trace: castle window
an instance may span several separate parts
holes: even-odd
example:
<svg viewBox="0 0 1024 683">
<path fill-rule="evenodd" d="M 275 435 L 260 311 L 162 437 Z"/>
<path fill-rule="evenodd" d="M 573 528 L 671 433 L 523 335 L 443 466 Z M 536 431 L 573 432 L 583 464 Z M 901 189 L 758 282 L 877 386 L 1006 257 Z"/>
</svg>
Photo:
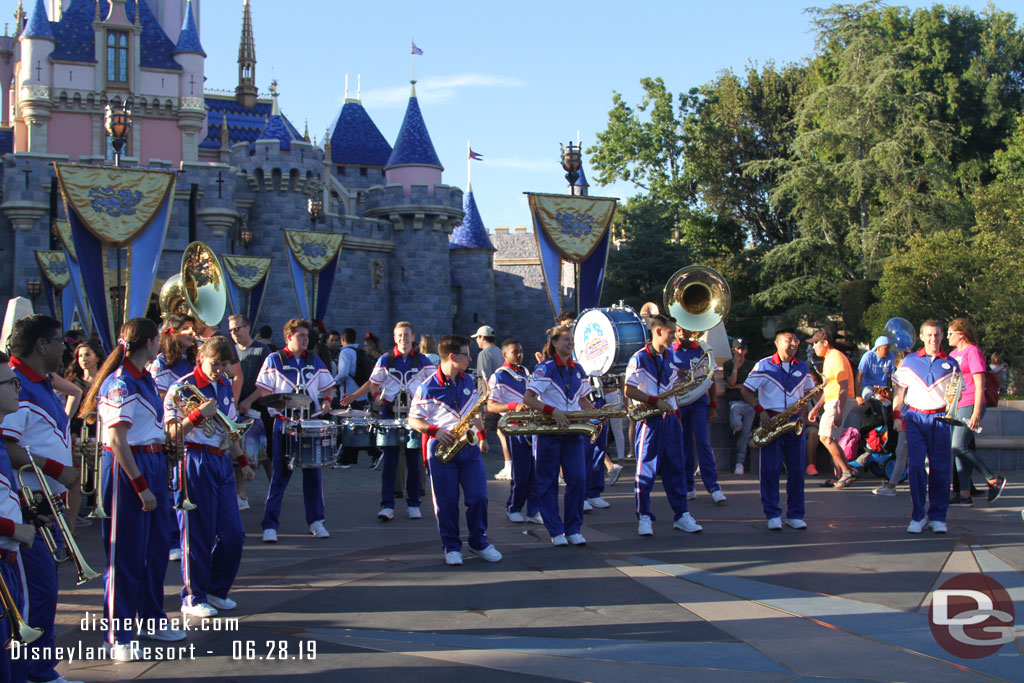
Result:
<svg viewBox="0 0 1024 683">
<path fill-rule="evenodd" d="M 107 79 L 108 83 L 128 83 L 128 48 L 129 40 L 127 32 L 117 31 L 107 31 L 106 55 Z"/>
</svg>

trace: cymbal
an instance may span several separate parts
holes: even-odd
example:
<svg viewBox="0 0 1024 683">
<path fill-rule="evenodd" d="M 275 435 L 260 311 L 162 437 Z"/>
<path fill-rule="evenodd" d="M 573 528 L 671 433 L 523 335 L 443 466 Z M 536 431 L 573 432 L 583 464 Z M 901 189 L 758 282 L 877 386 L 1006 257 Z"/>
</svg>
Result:
<svg viewBox="0 0 1024 683">
<path fill-rule="evenodd" d="M 348 417 L 366 417 L 371 415 L 369 411 L 348 409 L 338 409 L 332 410 L 329 414 L 333 417 L 339 417 L 343 418 Z"/>
<path fill-rule="evenodd" d="M 278 393 L 265 396 L 259 399 L 255 402 L 258 406 L 280 411 L 287 410 L 294 410 L 307 408 L 313 405 L 313 401 L 307 394 L 285 393 Z"/>
</svg>

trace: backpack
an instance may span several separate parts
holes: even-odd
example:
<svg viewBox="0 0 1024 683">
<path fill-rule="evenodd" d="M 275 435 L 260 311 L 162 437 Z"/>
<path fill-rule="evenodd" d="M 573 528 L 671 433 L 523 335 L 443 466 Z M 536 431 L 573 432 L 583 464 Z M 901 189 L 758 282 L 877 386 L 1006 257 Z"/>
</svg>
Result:
<svg viewBox="0 0 1024 683">
<path fill-rule="evenodd" d="M 849 427 L 841 433 L 838 443 L 840 449 L 843 453 L 846 460 L 851 461 L 857 459 L 861 437 L 860 432 L 857 428 Z"/>
<path fill-rule="evenodd" d="M 356 357 L 356 361 L 352 376 L 358 387 L 360 387 L 368 381 L 373 371 L 374 363 L 362 348 L 353 348 Z"/>
<path fill-rule="evenodd" d="M 988 407 L 994 407 L 998 406 L 1001 384 L 998 375 L 989 368 L 985 369 L 985 387 L 984 391 L 985 405 Z"/>
</svg>

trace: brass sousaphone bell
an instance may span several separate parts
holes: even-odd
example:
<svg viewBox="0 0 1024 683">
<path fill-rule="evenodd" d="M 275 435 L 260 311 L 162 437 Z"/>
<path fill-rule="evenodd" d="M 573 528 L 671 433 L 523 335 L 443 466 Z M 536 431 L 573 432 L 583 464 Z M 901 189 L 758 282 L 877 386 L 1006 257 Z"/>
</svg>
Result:
<svg viewBox="0 0 1024 683">
<path fill-rule="evenodd" d="M 167 279 L 160 290 L 159 301 L 161 313 L 164 318 L 172 314 L 190 316 L 207 326 L 218 327 L 226 311 L 227 297 L 225 274 L 215 254 L 209 246 L 199 241 L 188 244 L 183 254 L 180 273 Z"/>
</svg>

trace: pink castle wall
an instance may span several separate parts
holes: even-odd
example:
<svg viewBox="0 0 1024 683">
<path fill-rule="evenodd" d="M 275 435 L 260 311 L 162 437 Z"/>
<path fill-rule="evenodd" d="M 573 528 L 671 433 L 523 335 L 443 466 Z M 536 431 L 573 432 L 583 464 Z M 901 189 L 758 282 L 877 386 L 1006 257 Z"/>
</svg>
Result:
<svg viewBox="0 0 1024 683">
<path fill-rule="evenodd" d="M 410 195 L 410 184 L 428 184 L 428 196 L 434 196 L 434 185 L 442 183 L 442 172 L 436 168 L 420 166 L 405 166 L 390 169 L 385 172 L 387 184 L 402 184 L 404 195 Z"/>
<path fill-rule="evenodd" d="M 169 161 L 175 166 L 179 165 L 182 159 L 181 133 L 175 121 L 171 120 L 149 119 L 140 119 L 134 124 L 140 127 L 141 141 L 141 151 L 138 156 L 141 165 L 147 165 L 150 159 L 154 158 Z"/>
<path fill-rule="evenodd" d="M 53 154 L 67 154 L 73 163 L 83 156 L 93 155 L 93 129 L 90 115 L 66 112 L 53 112 L 47 128 L 47 152 Z"/>
</svg>

